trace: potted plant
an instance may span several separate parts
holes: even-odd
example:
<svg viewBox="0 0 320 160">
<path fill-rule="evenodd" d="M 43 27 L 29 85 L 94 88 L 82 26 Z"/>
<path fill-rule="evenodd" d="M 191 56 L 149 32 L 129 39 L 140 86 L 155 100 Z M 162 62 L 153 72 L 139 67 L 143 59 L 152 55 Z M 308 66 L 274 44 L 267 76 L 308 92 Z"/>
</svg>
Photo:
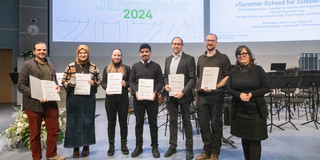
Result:
<svg viewBox="0 0 320 160">
<path fill-rule="evenodd" d="M 30 50 L 27 50 L 23 52 L 22 51 L 21 57 L 25 59 L 23 60 L 27 60 L 32 58 L 33 57 L 33 53 L 32 49 L 28 49 Z"/>
</svg>

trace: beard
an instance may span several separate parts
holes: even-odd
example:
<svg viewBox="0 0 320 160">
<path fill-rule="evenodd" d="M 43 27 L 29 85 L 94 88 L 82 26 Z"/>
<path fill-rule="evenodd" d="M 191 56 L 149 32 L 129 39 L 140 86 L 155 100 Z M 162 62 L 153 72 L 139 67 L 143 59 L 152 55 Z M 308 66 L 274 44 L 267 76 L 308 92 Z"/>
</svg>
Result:
<svg viewBox="0 0 320 160">
<path fill-rule="evenodd" d="M 206 47 L 208 51 L 212 51 L 215 50 L 215 47 L 209 48 L 208 46 Z"/>
</svg>

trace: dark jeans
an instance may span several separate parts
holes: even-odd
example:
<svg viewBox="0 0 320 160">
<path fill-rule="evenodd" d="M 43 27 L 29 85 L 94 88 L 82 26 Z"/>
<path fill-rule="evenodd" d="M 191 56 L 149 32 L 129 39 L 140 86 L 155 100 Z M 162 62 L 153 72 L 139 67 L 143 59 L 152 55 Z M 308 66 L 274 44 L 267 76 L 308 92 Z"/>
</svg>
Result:
<svg viewBox="0 0 320 160">
<path fill-rule="evenodd" d="M 154 147 L 158 147 L 158 128 L 157 124 L 158 104 L 158 100 L 156 97 L 154 101 L 150 101 L 146 100 L 138 101 L 135 97 L 134 99 L 134 111 L 136 119 L 135 133 L 136 137 L 136 146 L 138 147 L 142 147 L 143 145 L 143 127 L 144 123 L 145 111 L 147 112 L 148 121 L 150 130 L 151 140 L 151 146 Z"/>
<path fill-rule="evenodd" d="M 242 145 L 244 153 L 244 156 L 246 160 L 248 159 L 249 160 L 260 160 L 261 156 L 261 141 L 257 140 L 253 140 L 241 139 L 242 141 Z"/>
<path fill-rule="evenodd" d="M 192 127 L 190 119 L 190 103 L 179 103 L 177 99 L 172 97 L 171 96 L 167 104 L 168 109 L 170 117 L 170 140 L 169 142 L 171 147 L 176 148 L 177 146 L 177 140 L 178 122 L 177 124 L 178 118 L 178 109 L 180 105 L 180 109 L 182 117 L 184 129 L 185 130 L 186 140 L 185 144 L 187 149 L 193 149 L 193 138 Z"/>
<path fill-rule="evenodd" d="M 204 97 L 203 96 L 199 96 L 197 106 L 198 104 L 198 115 L 200 126 L 200 130 L 202 138 L 202 140 L 204 144 L 203 151 L 207 153 L 208 154 L 217 154 L 219 155 L 221 147 L 222 131 L 222 108 L 224 100 L 223 98 L 223 94 L 222 93 L 218 93 L 216 94 Z"/>
<path fill-rule="evenodd" d="M 40 135 L 41 133 L 41 128 L 42 118 L 44 118 L 46 126 L 47 132 L 47 138 L 46 157 L 49 158 L 53 157 L 58 154 L 57 153 L 57 144 L 59 128 L 59 111 L 58 109 L 54 109 L 49 106 L 47 106 L 43 108 L 43 112 L 42 113 L 30 111 L 30 110 L 25 109 L 25 113 L 27 114 L 29 124 L 30 136 L 30 146 L 32 154 L 33 159 L 35 160 L 39 160 L 42 158 L 41 139 Z"/>
<path fill-rule="evenodd" d="M 121 95 L 114 95 L 108 96 L 107 94 L 105 102 L 105 107 L 107 115 L 108 121 L 108 133 L 109 143 L 113 143 L 115 140 L 115 136 L 116 118 L 118 113 L 118 117 L 120 126 L 121 142 L 127 143 L 128 128 L 127 124 L 128 108 L 129 106 L 128 101 L 128 97 L 124 97 Z"/>
</svg>

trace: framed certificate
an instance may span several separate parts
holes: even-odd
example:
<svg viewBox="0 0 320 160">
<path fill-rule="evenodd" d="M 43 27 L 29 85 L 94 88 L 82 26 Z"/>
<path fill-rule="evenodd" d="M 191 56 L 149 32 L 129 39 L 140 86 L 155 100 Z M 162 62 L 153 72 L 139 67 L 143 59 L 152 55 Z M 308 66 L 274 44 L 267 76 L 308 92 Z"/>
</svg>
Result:
<svg viewBox="0 0 320 160">
<path fill-rule="evenodd" d="M 201 84 L 201 89 L 206 88 L 204 87 L 208 87 L 208 89 L 210 89 L 215 90 L 216 88 L 217 80 L 219 72 L 219 68 L 217 67 L 204 67 L 203 72 Z"/>
<path fill-rule="evenodd" d="M 183 90 L 184 86 L 184 75 L 182 74 L 169 74 L 168 77 L 168 85 L 170 86 L 171 90 L 169 93 L 169 96 L 173 96 L 179 92 L 181 92 Z"/>
<path fill-rule="evenodd" d="M 90 89 L 91 87 L 89 83 L 87 82 L 91 79 L 91 75 L 89 74 L 85 74 L 77 73 L 75 74 L 76 80 L 75 78 L 76 85 L 74 90 L 74 94 L 77 95 L 90 95 Z"/>
<path fill-rule="evenodd" d="M 138 97 L 143 100 L 152 100 L 153 98 L 154 82 L 154 80 L 152 79 L 139 79 L 138 86 Z"/>
<path fill-rule="evenodd" d="M 107 93 L 110 94 L 121 94 L 122 92 L 122 87 L 121 83 L 122 79 L 122 73 L 108 73 L 107 86 Z"/>
</svg>

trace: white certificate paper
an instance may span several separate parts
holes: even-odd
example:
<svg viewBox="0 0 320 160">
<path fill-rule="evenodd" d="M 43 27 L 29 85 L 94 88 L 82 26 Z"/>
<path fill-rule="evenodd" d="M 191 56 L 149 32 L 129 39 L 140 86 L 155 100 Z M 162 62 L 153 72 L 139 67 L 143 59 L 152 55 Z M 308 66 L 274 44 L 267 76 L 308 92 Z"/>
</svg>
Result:
<svg viewBox="0 0 320 160">
<path fill-rule="evenodd" d="M 184 75 L 182 74 L 169 74 L 168 77 L 168 85 L 170 86 L 171 90 L 169 93 L 169 96 L 173 96 L 179 92 L 181 92 L 183 90 L 184 86 Z"/>
<path fill-rule="evenodd" d="M 121 86 L 122 78 L 122 73 L 108 73 L 107 86 L 107 93 L 110 94 L 121 94 L 122 92 L 122 84 Z"/>
<path fill-rule="evenodd" d="M 203 72 L 202 80 L 201 85 L 201 89 L 204 89 L 202 88 L 208 87 L 208 89 L 210 89 L 215 90 L 216 88 L 217 81 L 219 70 L 219 68 L 217 67 L 204 67 Z"/>
<path fill-rule="evenodd" d="M 74 90 L 74 94 L 77 95 L 90 95 L 90 89 L 91 87 L 89 83 L 88 84 L 88 80 L 92 79 L 90 74 L 86 74 L 76 73 L 75 75 L 76 79 L 75 82 L 76 80 L 76 85 Z"/>
<path fill-rule="evenodd" d="M 45 80 L 41 80 L 37 78 L 30 75 L 29 74 L 31 92 L 31 97 L 35 99 L 42 100 L 42 99 L 46 99 L 49 101 L 59 101 L 61 100 L 59 95 L 57 92 L 56 87 L 56 83 L 53 81 Z"/>
<path fill-rule="evenodd" d="M 138 86 L 138 97 L 143 100 L 152 100 L 153 98 L 154 81 L 153 79 L 139 79 Z"/>
</svg>

